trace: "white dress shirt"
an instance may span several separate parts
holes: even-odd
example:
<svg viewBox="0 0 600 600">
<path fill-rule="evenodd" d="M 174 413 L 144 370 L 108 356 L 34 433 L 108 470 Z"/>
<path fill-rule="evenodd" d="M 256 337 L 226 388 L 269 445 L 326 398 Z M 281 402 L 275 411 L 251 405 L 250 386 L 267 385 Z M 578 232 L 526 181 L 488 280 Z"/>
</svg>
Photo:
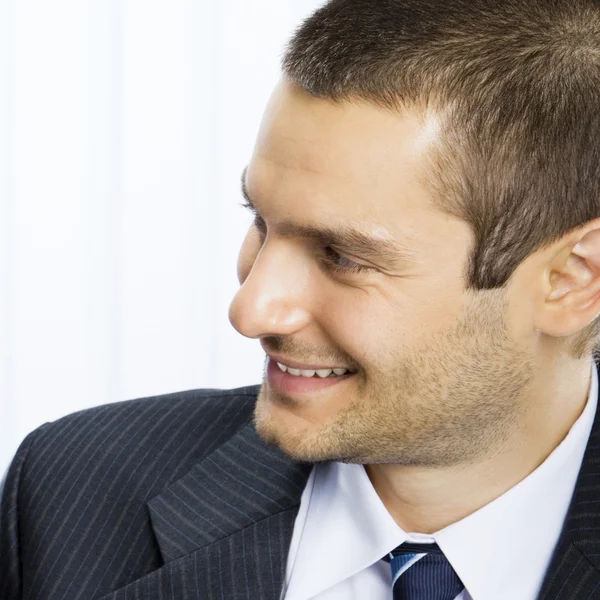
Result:
<svg viewBox="0 0 600 600">
<path fill-rule="evenodd" d="M 564 439 L 538 468 L 507 492 L 472 514 L 431 535 L 404 532 L 393 520 L 373 487 L 363 465 L 322 462 L 313 468 L 302 496 L 298 515 L 295 522 L 287 563 L 286 582 L 281 598 L 287 600 L 390 600 L 392 596 L 390 564 L 380 559 L 405 541 L 437 543 L 466 587 L 455 600 L 535 600 L 542 584 L 567 513 L 596 412 L 599 375 L 593 366 L 588 401 L 582 413 Z"/>
</svg>

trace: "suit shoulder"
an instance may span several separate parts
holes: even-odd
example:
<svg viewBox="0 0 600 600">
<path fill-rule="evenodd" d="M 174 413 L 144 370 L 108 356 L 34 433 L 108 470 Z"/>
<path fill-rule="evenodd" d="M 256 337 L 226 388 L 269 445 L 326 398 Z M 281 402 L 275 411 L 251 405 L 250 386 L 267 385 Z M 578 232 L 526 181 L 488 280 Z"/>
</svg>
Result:
<svg viewBox="0 0 600 600">
<path fill-rule="evenodd" d="M 183 474 L 210 451 L 219 446 L 251 421 L 259 385 L 228 390 L 200 389 L 111 403 L 76 412 L 44 425 L 28 437 L 27 463 L 24 469 L 23 477 L 37 477 L 40 472 L 48 485 L 60 487 L 69 479 L 78 486 L 85 481 L 105 486 L 108 482 L 142 480 L 154 488 L 166 485 Z"/>
<path fill-rule="evenodd" d="M 77 412 L 42 426 L 27 437 L 18 451 L 9 471 L 0 509 L 0 563 L 7 564 L 11 597 L 19 597 L 20 574 L 46 571 L 67 598 L 72 581 L 65 573 L 88 573 L 80 588 L 94 591 L 84 597 L 95 597 L 125 584 L 130 576 L 137 577 L 160 566 L 160 562 L 147 509 L 148 502 L 190 471 L 192 467 L 251 422 L 258 386 L 229 390 L 202 389 L 107 404 Z M 36 577 L 38 588 L 30 588 L 30 596 L 41 597 L 46 578 Z M 59 556 L 63 570 L 55 568 Z"/>
<path fill-rule="evenodd" d="M 60 435 L 63 430 L 93 425 L 95 429 L 105 423 L 110 424 L 105 433 L 110 434 L 118 433 L 123 427 L 127 428 L 130 419 L 135 419 L 138 426 L 134 428 L 129 427 L 128 437 L 139 437 L 148 434 L 143 425 L 149 420 L 153 421 L 158 417 L 169 419 L 181 419 L 185 427 L 193 427 L 197 420 L 206 421 L 216 418 L 221 419 L 240 412 L 252 411 L 260 386 L 256 385 L 232 389 L 199 389 L 138 398 L 108 403 L 71 413 L 41 427 L 40 437 Z"/>
</svg>

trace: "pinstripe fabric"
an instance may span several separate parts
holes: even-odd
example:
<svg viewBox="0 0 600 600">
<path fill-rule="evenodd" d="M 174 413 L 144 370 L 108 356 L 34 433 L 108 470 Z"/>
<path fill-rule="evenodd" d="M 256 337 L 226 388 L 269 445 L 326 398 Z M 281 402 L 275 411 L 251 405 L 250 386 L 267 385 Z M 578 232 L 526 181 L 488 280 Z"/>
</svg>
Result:
<svg viewBox="0 0 600 600">
<path fill-rule="evenodd" d="M 277 552 L 272 545 L 273 541 L 291 538 L 294 522 L 298 508 L 281 512 L 178 560 L 167 563 L 164 567 L 111 594 L 103 596 L 101 600 L 181 600 L 189 598 L 194 600 L 208 598 L 215 600 L 278 599 L 284 575 L 286 552 Z"/>
<path fill-rule="evenodd" d="M 202 459 L 250 421 L 257 387 L 228 391 L 205 390 L 113 404 L 81 412 L 44 426 L 30 435 L 20 447 L 7 477 L 0 516 L 0 599 L 90 599 L 119 588 L 162 566 L 163 562 L 149 516 L 147 503 L 187 473 Z"/>
<path fill-rule="evenodd" d="M 13 461 L 7 478 L 0 513 L 0 600 L 167 600 L 183 599 L 238 600 L 279 600 L 295 517 L 311 466 L 294 463 L 276 449 L 264 445 L 250 423 L 258 386 L 226 391 L 202 390 L 108 405 L 78 413 L 42 427 L 26 438 Z M 600 420 L 597 415 L 565 525 L 540 595 L 539 600 L 600 600 Z"/>
<path fill-rule="evenodd" d="M 230 535 L 270 516 L 297 506 L 310 471 L 310 467 L 303 468 L 290 462 L 278 449 L 265 447 L 252 427 L 246 427 L 236 436 L 192 469 L 187 475 L 158 497 L 149 502 L 150 512 L 161 551 L 166 560 L 171 560 L 188 554 L 198 548 Z"/>
</svg>

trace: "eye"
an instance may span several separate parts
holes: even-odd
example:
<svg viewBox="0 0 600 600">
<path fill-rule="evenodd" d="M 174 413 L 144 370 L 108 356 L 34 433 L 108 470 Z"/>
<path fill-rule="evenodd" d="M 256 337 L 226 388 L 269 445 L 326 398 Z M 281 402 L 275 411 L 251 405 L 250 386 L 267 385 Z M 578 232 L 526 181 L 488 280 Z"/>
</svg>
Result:
<svg viewBox="0 0 600 600">
<path fill-rule="evenodd" d="M 347 274 L 367 272 L 375 272 L 376 269 L 359 264 L 351 260 L 340 254 L 330 246 L 328 246 L 323 249 L 324 255 L 321 260 L 329 271 L 334 272 Z"/>
<path fill-rule="evenodd" d="M 330 246 L 323 247 L 323 256 L 319 258 L 321 262 L 329 272 L 348 275 L 358 273 L 377 272 L 377 269 L 359 264 L 340 254 Z M 264 220 L 253 205 L 248 202 L 244 202 L 241 206 L 251 211 L 254 216 L 254 221 L 253 225 L 258 231 L 263 240 L 266 235 L 266 224 Z"/>
</svg>

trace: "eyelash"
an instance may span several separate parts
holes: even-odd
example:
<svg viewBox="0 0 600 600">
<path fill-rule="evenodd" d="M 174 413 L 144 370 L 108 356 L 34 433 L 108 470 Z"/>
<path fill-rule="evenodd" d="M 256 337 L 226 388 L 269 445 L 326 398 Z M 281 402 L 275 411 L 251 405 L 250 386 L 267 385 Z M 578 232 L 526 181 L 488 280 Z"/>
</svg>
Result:
<svg viewBox="0 0 600 600">
<path fill-rule="evenodd" d="M 349 274 L 377 271 L 374 268 L 361 265 L 341 255 L 330 246 L 323 247 L 325 255 L 320 260 L 330 272 Z M 253 206 L 247 202 L 240 205 L 249 210 L 253 213 L 255 218 L 254 225 L 264 238 L 265 232 L 265 224 L 261 217 Z M 333 259 L 331 255 L 335 255 Z"/>
<path fill-rule="evenodd" d="M 324 251 L 327 256 L 320 259 L 325 264 L 327 269 L 333 272 L 348 273 L 353 273 L 372 272 L 376 270 L 372 268 L 364 266 L 354 262 L 340 254 L 329 246 L 325 246 Z M 338 262 L 331 258 L 331 254 L 336 255 Z"/>
</svg>

